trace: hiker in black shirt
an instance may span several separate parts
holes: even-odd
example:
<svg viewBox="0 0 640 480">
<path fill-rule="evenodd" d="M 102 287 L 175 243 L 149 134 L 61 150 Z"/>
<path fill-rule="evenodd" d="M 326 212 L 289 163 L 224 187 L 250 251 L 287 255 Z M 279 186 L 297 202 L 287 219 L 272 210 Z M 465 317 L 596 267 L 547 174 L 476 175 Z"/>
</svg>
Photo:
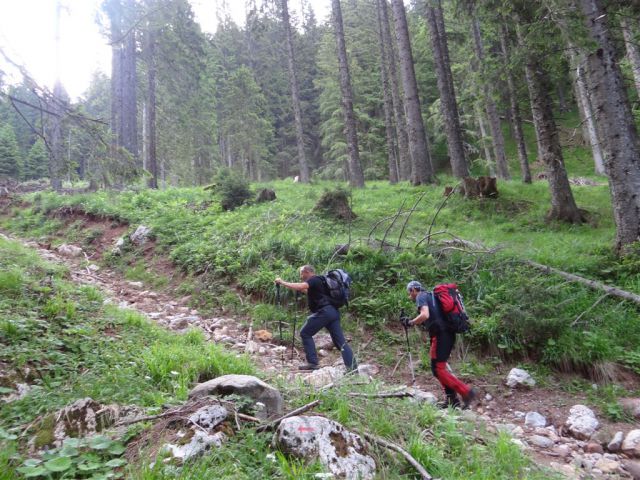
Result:
<svg viewBox="0 0 640 480">
<path fill-rule="evenodd" d="M 448 361 L 455 343 L 456 334 L 451 331 L 444 323 L 444 319 L 438 302 L 434 297 L 433 293 L 424 290 L 420 282 L 414 280 L 407 284 L 407 293 L 410 299 L 416 303 L 418 315 L 407 323 L 408 326 L 419 325 L 425 323 L 430 336 L 430 347 L 431 369 L 433 374 L 439 381 L 446 395 L 446 402 L 441 406 L 462 407 L 467 408 L 476 396 L 476 391 L 456 377 L 449 368 Z M 461 403 L 458 395 L 462 399 Z"/>
<path fill-rule="evenodd" d="M 313 336 L 324 327 L 328 330 L 335 346 L 341 353 L 345 365 L 349 371 L 358 368 L 351 348 L 346 341 L 341 327 L 339 310 L 330 303 L 326 286 L 322 278 L 316 275 L 314 268 L 310 265 L 303 265 L 299 270 L 301 282 L 297 283 L 284 281 L 279 277 L 275 279 L 275 283 L 282 285 L 292 290 L 307 293 L 308 305 L 311 312 L 300 332 L 300 335 L 305 352 L 307 363 L 299 366 L 299 370 L 314 370 L 319 368 L 319 363 Z"/>
</svg>

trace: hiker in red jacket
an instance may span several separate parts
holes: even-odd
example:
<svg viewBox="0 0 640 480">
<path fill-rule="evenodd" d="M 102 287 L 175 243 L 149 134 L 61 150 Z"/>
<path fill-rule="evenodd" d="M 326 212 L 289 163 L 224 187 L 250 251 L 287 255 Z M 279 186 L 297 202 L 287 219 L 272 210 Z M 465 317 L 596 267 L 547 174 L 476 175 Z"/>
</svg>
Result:
<svg viewBox="0 0 640 480">
<path fill-rule="evenodd" d="M 430 337 L 430 347 L 431 369 L 433 374 L 443 387 L 446 397 L 446 402 L 440 405 L 446 408 L 447 406 L 467 408 L 476 397 L 476 391 L 453 375 L 449 366 L 448 361 L 455 342 L 456 334 L 444 324 L 444 320 L 439 303 L 432 292 L 425 291 L 420 283 L 414 280 L 407 284 L 407 292 L 412 301 L 416 303 L 418 314 L 415 318 L 407 320 L 406 326 L 420 325 L 427 322 L 426 327 Z M 458 396 L 462 399 L 462 404 Z"/>
</svg>

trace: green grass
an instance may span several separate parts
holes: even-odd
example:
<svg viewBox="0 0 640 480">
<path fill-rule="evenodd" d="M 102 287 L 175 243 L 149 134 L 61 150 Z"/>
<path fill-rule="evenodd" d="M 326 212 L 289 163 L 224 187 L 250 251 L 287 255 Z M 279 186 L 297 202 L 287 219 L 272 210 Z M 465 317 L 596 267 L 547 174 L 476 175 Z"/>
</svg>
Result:
<svg viewBox="0 0 640 480">
<path fill-rule="evenodd" d="M 5 394 L 11 383 L 28 383 L 33 387 L 24 398 L 4 405 L 0 411 L 0 432 L 20 431 L 38 416 L 51 412 L 79 398 L 90 397 L 101 403 L 135 404 L 144 407 L 158 407 L 164 404 L 185 399 L 189 389 L 197 381 L 228 373 L 252 374 L 256 371 L 248 358 L 226 352 L 219 346 L 206 342 L 201 332 L 193 331 L 180 335 L 159 328 L 135 312 L 104 304 L 102 295 L 93 287 L 77 286 L 65 281 L 65 268 L 44 262 L 33 252 L 14 242 L 0 238 L 0 271 L 13 273 L 0 278 L 0 362 L 9 366 L 7 373 L 10 383 L 3 386 Z M 8 457 L 0 456 L 0 470 L 5 474 L 2 465 L 13 464 Z"/>
</svg>

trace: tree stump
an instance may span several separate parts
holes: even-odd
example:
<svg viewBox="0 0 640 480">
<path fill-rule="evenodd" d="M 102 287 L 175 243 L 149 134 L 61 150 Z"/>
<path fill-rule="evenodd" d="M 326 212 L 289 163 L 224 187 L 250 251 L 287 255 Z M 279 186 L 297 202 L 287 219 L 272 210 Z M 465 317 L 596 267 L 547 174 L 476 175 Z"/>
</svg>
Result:
<svg viewBox="0 0 640 480">
<path fill-rule="evenodd" d="M 345 190 L 338 189 L 333 191 L 325 191 L 315 206 L 314 210 L 340 220 L 351 220 L 357 218 L 357 215 L 350 209 L 348 194 Z"/>
<path fill-rule="evenodd" d="M 477 198 L 481 197 L 486 198 L 497 198 L 498 194 L 497 185 L 496 177 L 482 176 L 477 178 L 469 177 L 465 177 L 462 181 L 462 185 L 460 191 L 466 198 Z"/>
<path fill-rule="evenodd" d="M 276 195 L 275 191 L 266 188 L 261 190 L 260 191 L 257 196 L 256 201 L 256 202 L 260 203 L 270 201 L 275 201 L 276 199 Z"/>
</svg>

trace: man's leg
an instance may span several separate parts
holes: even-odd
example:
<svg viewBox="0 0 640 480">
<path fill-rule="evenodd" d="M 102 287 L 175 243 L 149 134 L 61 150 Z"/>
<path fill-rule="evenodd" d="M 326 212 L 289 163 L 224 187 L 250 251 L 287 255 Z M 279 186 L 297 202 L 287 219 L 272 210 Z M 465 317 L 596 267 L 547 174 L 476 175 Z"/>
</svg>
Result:
<svg viewBox="0 0 640 480">
<path fill-rule="evenodd" d="M 319 365 L 315 344 L 313 337 L 318 331 L 324 327 L 327 322 L 327 318 L 323 315 L 321 310 L 309 316 L 304 325 L 300 331 L 300 335 L 308 364 L 313 365 Z"/>
<path fill-rule="evenodd" d="M 441 331 L 437 336 L 432 338 L 431 351 L 431 355 L 432 371 L 443 387 L 447 396 L 448 400 L 452 398 L 458 399 L 456 393 L 461 395 L 465 400 L 469 395 L 471 388 L 463 382 L 458 379 L 450 370 L 447 363 L 455 342 L 455 334 L 445 331 Z"/>
<path fill-rule="evenodd" d="M 357 368 L 357 364 L 350 346 L 345 339 L 340 322 L 340 316 L 338 311 L 334 309 L 336 315 L 332 315 L 333 320 L 328 323 L 326 327 L 330 334 L 335 347 L 340 351 L 347 370 L 353 370 Z M 331 309 L 330 306 L 327 310 Z"/>
</svg>

